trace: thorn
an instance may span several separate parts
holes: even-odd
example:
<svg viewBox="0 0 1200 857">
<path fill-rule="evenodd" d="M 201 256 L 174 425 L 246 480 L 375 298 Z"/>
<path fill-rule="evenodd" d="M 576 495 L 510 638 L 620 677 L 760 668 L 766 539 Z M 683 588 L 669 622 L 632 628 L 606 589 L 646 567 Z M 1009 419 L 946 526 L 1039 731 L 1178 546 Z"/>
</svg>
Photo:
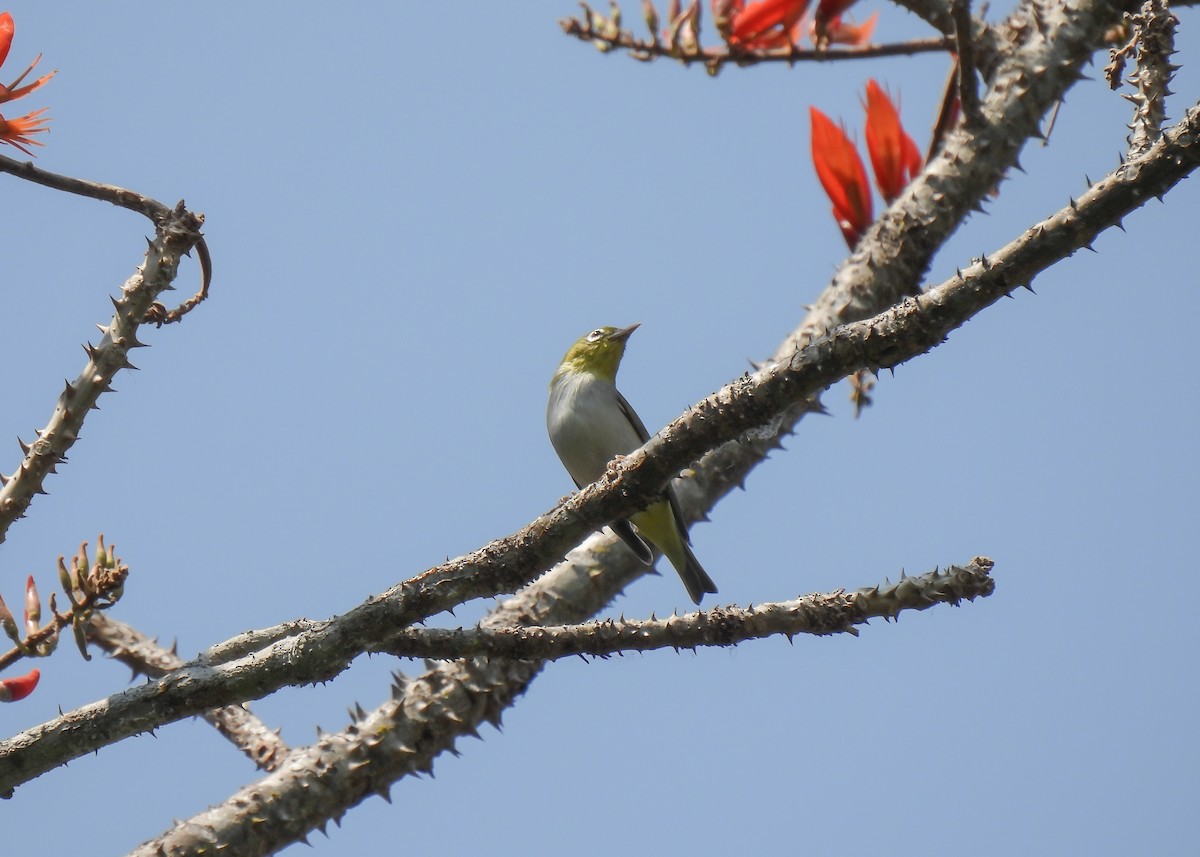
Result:
<svg viewBox="0 0 1200 857">
<path fill-rule="evenodd" d="M 30 445 L 25 443 L 19 436 L 17 439 L 23 455 L 27 455 L 30 449 Z"/>
</svg>

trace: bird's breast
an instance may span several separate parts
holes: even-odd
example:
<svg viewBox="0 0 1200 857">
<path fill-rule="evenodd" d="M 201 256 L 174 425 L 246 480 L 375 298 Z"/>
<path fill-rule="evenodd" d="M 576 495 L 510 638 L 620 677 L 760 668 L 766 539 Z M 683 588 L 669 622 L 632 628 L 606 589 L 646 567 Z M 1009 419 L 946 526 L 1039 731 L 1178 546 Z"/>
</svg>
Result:
<svg viewBox="0 0 1200 857">
<path fill-rule="evenodd" d="M 608 463 L 615 457 L 632 451 L 641 445 L 638 435 L 621 411 L 615 386 L 585 373 L 558 378 L 552 386 L 547 411 L 547 427 L 552 444 L 567 470 L 579 486 L 590 484 L 602 476 Z"/>
</svg>

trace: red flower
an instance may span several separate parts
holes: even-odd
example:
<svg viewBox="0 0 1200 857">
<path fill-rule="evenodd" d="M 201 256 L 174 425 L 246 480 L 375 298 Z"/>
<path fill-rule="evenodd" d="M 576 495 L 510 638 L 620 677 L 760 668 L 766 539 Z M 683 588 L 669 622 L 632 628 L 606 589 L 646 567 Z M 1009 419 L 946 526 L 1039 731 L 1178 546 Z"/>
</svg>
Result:
<svg viewBox="0 0 1200 857">
<path fill-rule="evenodd" d="M 833 213 L 848 245 L 852 249 L 874 218 L 872 199 L 865 168 L 853 142 L 849 138 L 842 127 L 836 125 L 823 113 L 815 107 L 810 107 L 812 130 L 811 140 L 813 161 L 819 180 L 833 204 Z"/>
<path fill-rule="evenodd" d="M 24 676 L 8 679 L 0 679 L 0 702 L 12 702 L 21 700 L 30 695 L 36 687 L 40 678 L 40 670 L 34 669 Z"/>
<path fill-rule="evenodd" d="M 886 202 L 891 203 L 922 169 L 923 159 L 914 141 L 903 129 L 897 109 L 886 93 L 873 78 L 867 83 L 867 100 L 866 143 L 878 187 Z"/>
<path fill-rule="evenodd" d="M 727 12 L 732 25 L 730 31 L 729 44 L 744 50 L 759 50 L 791 46 L 795 44 L 800 35 L 800 23 L 808 8 L 809 0 L 760 0 L 746 5 L 735 1 Z"/>
<path fill-rule="evenodd" d="M 45 84 L 57 72 L 53 71 L 30 84 L 21 87 L 20 83 L 38 63 L 42 57 L 40 53 L 36 59 L 10 84 L 6 86 L 0 83 L 0 103 L 20 98 Z M 12 41 L 15 29 L 12 17 L 9 12 L 2 12 L 0 16 L 0 66 L 6 60 Z"/>
<path fill-rule="evenodd" d="M 43 108 L 8 121 L 0 114 L 0 144 L 12 145 L 28 155 L 34 155 L 26 146 L 44 144 L 32 139 L 32 135 L 48 130 L 49 119 L 42 116 L 47 108 Z M 41 59 L 41 54 L 9 85 L 0 84 L 0 103 L 11 101 L 22 97 L 44 85 L 56 72 L 52 72 L 22 87 L 21 83 Z M 7 59 L 15 28 L 11 14 L 3 11 L 0 15 L 0 66 Z"/>
</svg>

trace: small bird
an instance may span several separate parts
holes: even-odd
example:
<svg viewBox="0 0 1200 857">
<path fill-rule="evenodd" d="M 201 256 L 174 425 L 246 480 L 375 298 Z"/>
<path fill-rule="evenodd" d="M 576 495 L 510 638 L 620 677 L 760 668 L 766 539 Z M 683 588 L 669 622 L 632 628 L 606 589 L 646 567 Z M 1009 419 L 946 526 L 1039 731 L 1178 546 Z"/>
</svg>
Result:
<svg viewBox="0 0 1200 857">
<path fill-rule="evenodd" d="M 579 489 L 601 478 L 612 459 L 634 451 L 649 440 L 649 432 L 614 383 L 628 338 L 640 325 L 636 324 L 626 328 L 602 327 L 588 333 L 570 347 L 550 382 L 546 424 L 553 447 Z M 717 593 L 717 587 L 693 554 L 677 497 L 669 483 L 664 498 L 626 520 L 613 522 L 612 529 L 646 565 L 653 565 L 654 557 L 644 538 L 660 549 L 676 569 L 694 603 L 699 604 L 704 593 Z"/>
</svg>

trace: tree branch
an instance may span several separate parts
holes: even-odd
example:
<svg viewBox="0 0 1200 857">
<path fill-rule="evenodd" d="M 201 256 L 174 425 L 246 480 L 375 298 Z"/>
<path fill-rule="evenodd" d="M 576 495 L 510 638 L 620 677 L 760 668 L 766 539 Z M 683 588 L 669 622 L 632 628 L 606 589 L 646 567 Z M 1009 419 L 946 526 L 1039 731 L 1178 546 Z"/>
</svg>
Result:
<svg viewBox="0 0 1200 857">
<path fill-rule="evenodd" d="M 86 629 L 88 641 L 131 669 L 134 673 L 156 679 L 186 663 L 172 650 L 165 649 L 155 641 L 129 625 L 102 614 L 96 614 L 90 620 Z M 262 770 L 273 771 L 291 751 L 276 731 L 270 729 L 243 704 L 232 704 L 224 707 L 202 712 L 201 716 L 256 764 Z"/>
<path fill-rule="evenodd" d="M 132 853 L 137 857 L 203 855 L 222 848 L 240 855 L 265 855 L 298 840 L 319 824 L 312 819 L 336 818 L 366 797 L 376 793 L 387 799 L 392 784 L 403 776 L 431 771 L 434 758 L 466 736 L 478 737 L 477 727 L 485 721 L 499 727 L 502 711 L 518 697 L 542 668 L 542 661 L 491 657 L 473 657 L 439 665 L 416 679 L 397 677 L 392 699 L 370 712 L 356 711 L 352 725 L 291 756 L 280 770 L 241 790 L 225 802 L 180 823 Z M 812 617 L 815 629 L 823 620 L 832 623 L 826 632 L 849 630 L 838 625 L 859 610 L 874 616 L 895 616 L 893 610 L 928 607 L 927 596 L 944 601 L 991 593 L 990 560 L 976 559 L 968 568 L 904 579 L 893 585 L 792 601 L 799 613 Z M 579 588 L 580 576 L 569 560 L 505 603 L 481 624 L 481 634 L 500 634 L 516 625 L 540 625 L 583 618 L 603 605 L 595 588 Z M 708 632 L 733 631 L 732 613 L 717 610 L 669 619 L 667 634 L 683 632 L 682 642 L 663 645 L 693 646 L 701 643 L 686 636 L 686 626 L 698 624 Z M 778 633 L 787 633 L 794 621 L 786 616 L 789 605 L 761 605 L 749 612 L 748 621 L 757 626 L 779 624 Z M 580 643 L 587 641 L 588 631 L 575 628 Z"/>
<path fill-rule="evenodd" d="M 158 226 L 173 210 L 157 200 L 125 188 L 57 174 L 38 168 L 31 162 L 21 162 L 0 155 L 0 173 L 7 173 L 31 182 L 62 191 L 102 201 L 142 214 Z M 196 294 L 171 311 L 160 304 L 152 303 L 145 320 L 160 326 L 179 321 L 207 297 L 211 283 L 212 269 L 211 257 L 205 240 L 198 232 L 194 242 L 201 273 L 201 284 Z M 184 209 L 182 200 L 176 207 L 176 211 Z M 198 215 L 198 224 L 203 222 L 203 215 Z M 190 248 L 183 251 L 186 256 Z"/>
<path fill-rule="evenodd" d="M 1166 0 L 1146 0 L 1137 14 L 1126 17 L 1134 29 L 1136 45 L 1136 69 L 1129 79 L 1135 91 L 1124 96 L 1136 106 L 1129 139 L 1130 151 L 1135 154 L 1145 151 L 1162 134 L 1162 125 L 1165 120 L 1165 102 L 1176 67 L 1169 62 L 1175 52 L 1174 35 L 1179 20 L 1170 12 Z"/>
<path fill-rule="evenodd" d="M 548 627 L 527 627 L 452 629 L 409 628 L 400 630 L 376 649 L 398 656 L 434 658 L 499 657 L 514 659 L 554 660 L 577 655 L 605 656 L 665 648 L 728 647 L 744 641 L 775 636 L 850 634 L 858 636 L 856 625 L 867 623 L 870 618 L 894 618 L 907 609 L 923 610 L 940 603 L 955 604 L 993 593 L 992 560 L 978 557 L 965 567 L 955 567 L 849 593 L 816 594 L 785 602 L 768 603 L 746 608 L 721 607 L 660 620 L 614 620 Z"/>
<path fill-rule="evenodd" d="M 506 591 L 513 581 L 532 579 L 542 558 L 583 533 L 649 503 L 672 475 L 720 443 L 780 430 L 785 413 L 857 369 L 895 366 L 932 348 L 975 313 L 1033 279 L 1039 271 L 1068 256 L 1150 198 L 1162 195 L 1200 164 L 1200 107 L 1195 107 L 1142 157 L 1129 161 L 1074 202 L 985 260 L 980 260 L 958 276 L 875 317 L 842 327 L 786 359 L 737 381 L 702 401 L 636 452 L 622 459 L 602 478 L 520 532 L 416 577 L 336 619 L 314 624 L 261 650 L 218 665 L 197 661 L 158 680 L 79 709 L 0 743 L 0 792 L 7 794 L 17 785 L 61 763 L 128 736 L 229 702 L 258 698 L 286 685 L 326 680 L 388 633 L 441 610 L 450 599 Z"/>
<path fill-rule="evenodd" d="M 687 66 L 703 64 L 712 76 L 728 64 L 745 67 L 771 63 L 830 62 L 891 56 L 909 56 L 933 52 L 947 52 L 953 49 L 953 40 L 946 37 L 924 39 L 847 49 L 802 49 L 795 45 L 778 49 L 747 51 L 727 47 L 717 48 L 664 43 L 656 37 L 641 39 L 628 29 L 597 29 L 589 19 L 566 18 L 559 22 L 565 34 L 594 45 L 600 52 L 624 51 L 637 60 L 673 59 Z"/>
<path fill-rule="evenodd" d="M 957 53 L 958 94 L 964 117 L 969 127 L 973 129 L 981 123 L 982 118 L 976 80 L 976 68 L 973 29 L 969 0 L 953 0 L 951 8 L 955 26 L 955 42 Z"/>
<path fill-rule="evenodd" d="M 36 432 L 38 438 L 31 444 L 21 443 L 24 459 L 12 476 L 0 476 L 0 543 L 14 521 L 24 515 L 36 494 L 45 493 L 42 485 L 49 474 L 54 473 L 79 435 L 88 412 L 96 407 L 100 395 L 111 390 L 111 381 L 120 370 L 133 367 L 128 355 L 131 349 L 145 345 L 137 340 L 137 331 L 159 294 L 171 288 L 177 273 L 180 257 L 200 240 L 199 230 L 204 218 L 187 211 L 181 202 L 175 209 L 166 209 L 158 214 L 155 237 L 149 244 L 143 263 L 122 287 L 121 297 L 113 300 L 114 314 L 108 324 L 100 328 L 103 335 L 98 345 L 85 344 L 88 360 L 75 381 L 67 383 L 47 424 Z M 132 192 L 36 172 L 44 179 L 50 175 L 58 182 L 74 183 L 128 194 Z M 0 156 L 0 170 L 14 162 Z M 53 186 L 48 179 L 40 182 Z"/>
<path fill-rule="evenodd" d="M 22 179 L 54 189 L 106 202 L 141 214 L 157 224 L 171 213 L 171 208 L 152 198 L 122 187 L 95 182 L 54 173 L 38 168 L 31 162 L 22 162 L 0 155 L 0 173 L 7 173 Z"/>
</svg>

